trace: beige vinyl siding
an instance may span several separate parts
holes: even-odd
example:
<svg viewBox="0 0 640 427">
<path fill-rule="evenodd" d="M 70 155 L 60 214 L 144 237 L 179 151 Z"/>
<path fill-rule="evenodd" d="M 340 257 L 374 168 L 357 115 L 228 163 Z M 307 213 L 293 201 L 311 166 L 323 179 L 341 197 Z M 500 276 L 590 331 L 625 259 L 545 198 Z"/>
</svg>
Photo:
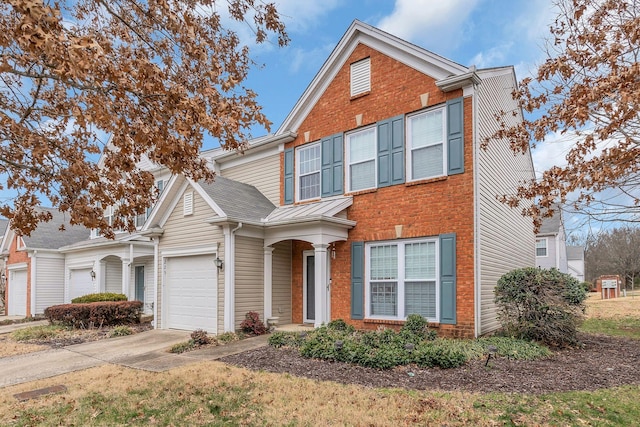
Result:
<svg viewBox="0 0 640 427">
<path fill-rule="evenodd" d="M 284 241 L 274 245 L 274 249 L 272 259 L 273 282 L 272 283 L 272 315 L 279 318 L 279 324 L 283 325 L 292 323 L 291 282 L 291 254 L 292 250 L 291 241 Z"/>
<path fill-rule="evenodd" d="M 122 293 L 122 262 L 119 257 L 112 256 L 105 258 L 104 262 L 105 274 L 105 292 L 118 293 Z"/>
<path fill-rule="evenodd" d="M 178 195 L 178 202 L 163 227 L 164 232 L 160 239 L 159 246 L 158 284 L 158 315 L 157 324 L 161 326 L 162 308 L 162 291 L 163 267 L 162 252 L 168 250 L 187 249 L 197 247 L 213 246 L 218 242 L 218 255 L 224 262 L 224 235 L 221 227 L 212 225 L 205 222 L 217 215 L 201 196 L 190 186 L 184 191 L 187 192 L 194 191 L 193 202 L 193 215 L 183 216 L 183 193 Z M 218 274 L 218 319 L 217 324 L 219 333 L 223 332 L 224 326 L 224 274 Z"/>
<path fill-rule="evenodd" d="M 42 314 L 46 308 L 55 305 L 64 303 L 64 259 L 56 258 L 47 258 L 38 256 L 36 263 L 37 268 L 36 277 L 35 314 Z"/>
<path fill-rule="evenodd" d="M 485 334 L 498 328 L 499 324 L 496 317 L 497 312 L 494 302 L 494 288 L 499 278 L 505 273 L 513 269 L 528 266 L 533 266 L 535 262 L 535 237 L 531 219 L 521 216 L 522 207 L 513 209 L 497 200 L 497 195 L 514 194 L 517 186 L 523 181 L 528 181 L 535 177 L 530 154 L 514 154 L 506 141 L 491 141 L 487 150 L 477 149 L 478 161 L 478 188 L 479 237 L 480 277 L 481 288 L 480 295 L 480 317 L 479 334 Z M 491 135 L 499 126 L 493 115 L 501 110 L 508 112 L 507 120 L 522 120 L 520 115 L 513 117 L 510 113 L 519 110 L 511 95 L 515 85 L 510 69 L 506 69 L 503 74 L 493 70 L 489 70 L 492 76 L 479 72 L 484 81 L 479 85 L 478 108 L 479 115 L 477 144 L 481 144 L 485 137 Z"/>
<path fill-rule="evenodd" d="M 277 152 L 269 156 L 226 168 L 222 164 L 221 169 L 221 176 L 251 185 L 255 187 L 261 192 L 277 207 L 280 203 L 280 159 L 279 154 Z"/>
<path fill-rule="evenodd" d="M 261 320 L 265 321 L 264 316 L 264 280 L 263 275 L 264 257 L 263 240 L 235 235 L 235 328 L 238 329 L 247 312 L 252 311 L 258 312 Z"/>
</svg>

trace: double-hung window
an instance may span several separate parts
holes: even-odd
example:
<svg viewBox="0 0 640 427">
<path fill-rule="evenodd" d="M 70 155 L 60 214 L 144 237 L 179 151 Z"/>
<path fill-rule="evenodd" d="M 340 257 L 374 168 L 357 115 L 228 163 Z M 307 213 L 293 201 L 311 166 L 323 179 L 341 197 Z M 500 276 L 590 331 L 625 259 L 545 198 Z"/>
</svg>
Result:
<svg viewBox="0 0 640 427">
<path fill-rule="evenodd" d="M 321 184 L 321 146 L 318 142 L 313 144 L 303 146 L 298 149 L 296 158 L 298 163 L 296 170 L 298 175 L 297 179 L 298 185 L 298 200 L 306 200 L 320 198 Z"/>
<path fill-rule="evenodd" d="M 386 242 L 377 242 L 368 244 L 366 252 L 367 278 L 366 289 L 367 317 L 403 320 L 410 314 L 418 314 L 432 321 L 437 321 L 438 315 L 438 242 L 434 239 Z"/>
<path fill-rule="evenodd" d="M 348 166 L 347 173 L 348 191 L 356 191 L 368 189 L 376 187 L 376 149 L 377 145 L 376 141 L 376 128 L 373 127 L 351 133 L 346 135 L 347 158 Z"/>
<path fill-rule="evenodd" d="M 430 178 L 445 175 L 446 146 L 445 142 L 446 136 L 445 108 L 441 107 L 407 117 L 407 160 L 409 180 L 417 180 Z"/>
<path fill-rule="evenodd" d="M 540 239 L 536 239 L 536 256 L 539 257 L 546 257 L 547 255 L 547 238 L 538 238 Z"/>
</svg>

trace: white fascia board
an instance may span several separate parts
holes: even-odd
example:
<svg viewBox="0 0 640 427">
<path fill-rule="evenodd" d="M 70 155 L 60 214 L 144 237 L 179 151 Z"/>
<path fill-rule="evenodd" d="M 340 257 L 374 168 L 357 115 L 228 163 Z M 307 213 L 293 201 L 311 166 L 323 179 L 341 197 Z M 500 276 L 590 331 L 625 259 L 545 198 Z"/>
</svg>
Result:
<svg viewBox="0 0 640 427">
<path fill-rule="evenodd" d="M 291 131 L 297 131 L 301 123 L 325 91 L 345 62 L 360 42 L 404 64 L 438 80 L 442 80 L 452 75 L 458 75 L 468 73 L 470 69 L 433 53 L 376 28 L 355 20 L 344 35 L 297 102 L 276 133 L 278 135 Z"/>
<path fill-rule="evenodd" d="M 2 241 L 0 245 L 0 252 L 4 253 L 4 252 L 9 250 L 10 249 L 10 245 L 15 236 L 15 232 L 13 229 L 9 228 L 8 224 L 7 230 L 3 236 Z"/>
<path fill-rule="evenodd" d="M 152 210 L 149 216 L 141 229 L 141 232 L 147 231 L 153 225 L 160 225 L 161 228 L 167 220 L 170 214 L 178 203 L 178 194 L 182 194 L 188 184 L 185 178 L 181 175 L 173 175 Z"/>
</svg>

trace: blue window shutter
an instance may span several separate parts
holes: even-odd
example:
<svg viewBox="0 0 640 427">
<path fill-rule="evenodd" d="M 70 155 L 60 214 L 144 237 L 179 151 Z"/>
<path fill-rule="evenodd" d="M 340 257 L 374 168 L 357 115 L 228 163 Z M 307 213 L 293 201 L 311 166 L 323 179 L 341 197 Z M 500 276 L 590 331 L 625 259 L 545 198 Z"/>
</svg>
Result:
<svg viewBox="0 0 640 427">
<path fill-rule="evenodd" d="M 343 194 L 343 141 L 342 134 L 336 134 L 321 140 L 321 162 L 322 160 L 321 171 L 322 176 L 321 181 L 322 188 L 321 196 L 324 197 Z"/>
<path fill-rule="evenodd" d="M 378 187 L 382 187 L 404 183 L 404 116 L 400 116 L 382 121 L 377 123 L 377 132 L 378 144 L 377 148 L 378 160 Z"/>
<path fill-rule="evenodd" d="M 364 319 L 364 242 L 352 242 L 351 255 L 351 318 L 358 320 Z"/>
<path fill-rule="evenodd" d="M 292 148 L 284 151 L 284 204 L 292 204 L 294 200 L 294 149 Z"/>
<path fill-rule="evenodd" d="M 448 148 L 447 153 L 448 157 L 447 161 L 448 175 L 459 174 L 464 172 L 464 117 L 463 98 L 462 97 L 447 101 L 446 105 L 447 111 L 447 138 Z"/>
<path fill-rule="evenodd" d="M 440 235 L 440 323 L 447 324 L 456 324 L 456 234 L 448 234 Z"/>
</svg>

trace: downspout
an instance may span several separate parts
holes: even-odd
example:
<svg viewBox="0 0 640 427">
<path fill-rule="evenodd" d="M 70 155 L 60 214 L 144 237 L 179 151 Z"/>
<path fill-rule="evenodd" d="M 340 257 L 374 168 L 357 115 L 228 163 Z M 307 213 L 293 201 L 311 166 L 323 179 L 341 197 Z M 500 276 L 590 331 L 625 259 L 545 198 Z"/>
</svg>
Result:
<svg viewBox="0 0 640 427">
<path fill-rule="evenodd" d="M 243 227 L 243 223 L 239 222 L 235 228 L 229 230 L 225 235 L 225 246 L 224 250 L 225 254 L 224 261 L 225 265 L 224 282 L 225 293 L 224 294 L 224 304 L 225 308 L 224 313 L 224 332 L 235 332 L 235 236 L 234 238 L 236 232 Z"/>
<path fill-rule="evenodd" d="M 133 298 L 131 298 L 131 278 L 132 274 L 133 258 L 134 253 L 133 248 L 133 243 L 131 243 L 129 249 L 129 254 L 128 273 L 127 271 L 128 279 L 128 299 L 131 300 L 135 299 L 135 290 L 134 288 Z M 144 296 L 143 299 L 144 301 Z"/>
<path fill-rule="evenodd" d="M 475 302 L 474 307 L 475 314 L 474 319 L 474 336 L 478 337 L 481 332 L 480 321 L 481 323 L 481 279 L 480 268 L 481 264 L 480 247 L 481 238 L 480 235 L 479 189 L 479 146 L 477 141 L 478 129 L 477 117 L 479 113 L 478 110 L 478 96 L 477 85 L 474 84 L 473 103 L 473 157 L 474 201 L 474 298 Z"/>
<path fill-rule="evenodd" d="M 36 304 L 36 292 L 37 284 L 36 286 L 37 274 L 37 251 L 34 251 L 28 255 L 31 259 L 30 268 L 30 297 L 29 314 L 32 318 L 35 314 Z"/>
</svg>

